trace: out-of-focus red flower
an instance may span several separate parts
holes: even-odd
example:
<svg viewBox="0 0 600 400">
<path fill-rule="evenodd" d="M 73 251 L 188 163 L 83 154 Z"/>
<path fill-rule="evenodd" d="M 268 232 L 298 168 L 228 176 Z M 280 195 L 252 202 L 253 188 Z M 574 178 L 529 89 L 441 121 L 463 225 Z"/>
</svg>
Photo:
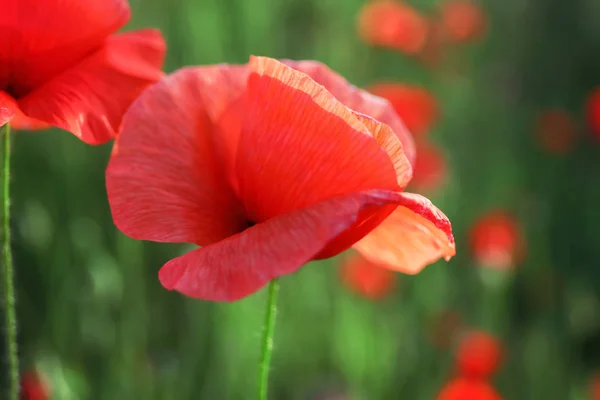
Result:
<svg viewBox="0 0 600 400">
<path fill-rule="evenodd" d="M 600 140 L 600 87 L 597 87 L 592 91 L 587 100 L 586 105 L 586 111 L 588 124 L 598 140 Z"/>
<path fill-rule="evenodd" d="M 20 400 L 46 400 L 50 399 L 50 389 L 47 383 L 44 379 L 38 372 L 32 371 L 28 371 L 22 375 L 21 380 L 21 389 Z"/>
<path fill-rule="evenodd" d="M 434 346 L 441 348 L 449 348 L 457 337 L 463 326 L 462 316 L 456 310 L 446 310 L 436 315 L 431 319 L 430 328 L 430 336 Z"/>
<path fill-rule="evenodd" d="M 83 2 L 78 0 L 0 0 L 0 87 L 0 126 L 10 121 L 15 128 L 37 129 L 51 125 L 70 131 L 86 143 L 97 144 L 110 140 L 118 131 L 123 114 L 132 102 L 147 85 L 155 82 L 163 75 L 160 69 L 165 55 L 165 43 L 159 32 L 154 30 L 143 30 L 118 34 L 112 34 L 130 20 L 130 9 L 126 0 L 91 0 Z"/>
<path fill-rule="evenodd" d="M 516 220 L 509 214 L 500 210 L 495 210 L 480 217 L 471 229 L 470 236 L 471 248 L 473 256 L 477 264 L 483 266 L 500 269 L 505 269 L 513 267 L 524 257 L 525 249 L 525 241 L 520 232 L 520 228 Z"/>
<path fill-rule="evenodd" d="M 548 151 L 552 153 L 564 154 L 571 149 L 574 141 L 576 128 L 575 123 L 569 114 L 560 110 L 549 110 L 540 114 L 536 122 L 536 132 L 538 139 L 543 147 Z"/>
<path fill-rule="evenodd" d="M 412 172 L 401 141 L 405 133 L 397 132 L 370 116 L 369 109 L 381 112 L 388 104 L 351 86 L 340 87 L 324 67 L 311 71 L 315 63 L 280 62 L 266 57 L 251 57 L 249 65 L 222 65 L 182 69 L 145 91 L 127 113 L 106 173 L 108 195 L 114 221 L 118 228 L 132 238 L 162 242 L 186 242 L 204 246 L 166 263 L 158 274 L 161 283 L 188 296 L 218 301 L 234 301 L 257 291 L 273 278 L 294 272 L 310 260 L 332 257 L 361 240 L 359 251 L 368 252 L 370 261 L 379 261 L 396 269 L 414 272 L 440 257 L 450 258 L 455 252 L 450 224 L 447 218 L 424 197 L 402 192 L 410 180 Z M 347 96 L 345 106 L 332 92 Z M 354 100 L 362 112 L 348 105 Z M 297 70 L 305 69 L 311 76 Z"/>
<path fill-rule="evenodd" d="M 392 271 L 388 269 L 372 263 L 357 253 L 345 259 L 340 266 L 340 274 L 342 282 L 353 291 L 365 297 L 376 300 L 384 297 L 392 291 L 396 282 L 396 274 Z"/>
<path fill-rule="evenodd" d="M 502 355 L 502 350 L 501 345 L 496 338 L 487 332 L 474 330 L 465 334 L 458 347 L 456 355 L 456 363 L 459 371 L 462 376 L 474 378 L 487 378 L 495 372 L 501 363 Z"/>
<path fill-rule="evenodd" d="M 415 137 L 422 136 L 428 132 L 436 121 L 439 113 L 437 100 L 429 91 L 422 87 L 397 83 L 389 83 L 383 82 L 371 86 L 368 90 L 372 93 L 388 100 L 396 112 L 400 117 L 408 129 Z"/>
<path fill-rule="evenodd" d="M 441 186 L 445 180 L 447 167 L 444 155 L 436 146 L 424 140 L 417 141 L 417 157 L 414 165 L 413 178 L 411 182 L 411 187 L 420 192 L 430 192 L 435 190 Z"/>
<path fill-rule="evenodd" d="M 486 30 L 487 20 L 486 16 L 482 8 L 476 3 L 466 0 L 451 0 L 443 4 L 441 11 L 442 25 L 443 23 L 448 40 L 455 42 L 460 42 L 475 41 L 481 39 Z"/>
<path fill-rule="evenodd" d="M 418 52 L 424 45 L 427 37 L 428 27 L 427 20 L 414 8 L 405 2 L 392 0 L 378 0 L 367 3 L 359 13 L 358 25 L 359 35 L 364 42 L 372 45 L 393 48 L 408 54 L 413 54 Z"/>
<path fill-rule="evenodd" d="M 444 386 L 438 395 L 436 400 L 502 400 L 502 398 L 490 384 L 484 381 L 462 377 L 459 377 L 452 380 Z"/>
</svg>

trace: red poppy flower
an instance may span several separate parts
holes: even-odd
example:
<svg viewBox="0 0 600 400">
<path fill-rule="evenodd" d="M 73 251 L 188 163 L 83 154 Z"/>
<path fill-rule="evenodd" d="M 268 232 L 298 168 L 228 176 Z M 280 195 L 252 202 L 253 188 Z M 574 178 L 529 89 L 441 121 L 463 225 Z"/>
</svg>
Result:
<svg viewBox="0 0 600 400">
<path fill-rule="evenodd" d="M 410 54 L 417 53 L 424 45 L 427 37 L 428 27 L 427 21 L 418 11 L 408 4 L 400 1 L 388 0 L 381 0 L 368 3 L 363 7 L 359 13 L 358 25 L 359 35 L 364 42 L 376 46 L 380 46 L 395 49 Z"/>
<path fill-rule="evenodd" d="M 495 372 L 500 364 L 502 356 L 502 351 L 500 343 L 490 334 L 482 331 L 470 331 L 462 339 L 456 354 L 456 360 L 458 369 L 462 376 L 477 378 L 487 378 Z"/>
<path fill-rule="evenodd" d="M 485 32 L 487 22 L 485 13 L 478 4 L 472 2 L 467 0 L 455 0 L 445 3 L 442 7 L 442 22 L 449 40 L 456 42 L 462 42 L 479 40 Z"/>
<path fill-rule="evenodd" d="M 359 254 L 355 254 L 346 258 L 341 265 L 340 270 L 340 274 L 342 282 L 353 291 L 365 297 L 375 300 L 381 299 L 391 292 L 395 285 L 396 274 L 392 271 L 372 263 Z"/>
<path fill-rule="evenodd" d="M 428 91 L 422 87 L 396 83 L 378 83 L 369 88 L 370 92 L 389 101 L 408 129 L 415 136 L 422 136 L 428 132 L 438 117 L 438 105 L 435 97 Z"/>
<path fill-rule="evenodd" d="M 370 232 L 394 232 L 394 239 L 379 256 L 400 261 L 395 268 L 416 271 L 434 259 L 454 256 L 454 243 L 448 219 L 426 199 L 414 194 L 400 193 L 410 180 L 411 167 L 403 151 L 401 142 L 392 129 L 367 115 L 348 108 L 308 75 L 275 60 L 262 57 L 252 57 L 249 64 L 241 66 L 221 65 L 182 69 L 145 91 L 127 113 L 107 170 L 107 189 L 113 217 L 118 228 L 133 238 L 163 242 L 188 242 L 203 246 L 169 262 L 160 270 L 159 279 L 164 286 L 192 297 L 221 301 L 233 301 L 257 291 L 273 278 L 294 272 L 309 260 L 331 257 L 347 249 Z M 361 245 L 377 259 L 375 246 L 383 246 L 378 240 Z M 364 110 L 368 110 L 370 97 L 365 97 Z M 376 101 L 372 105 L 378 111 L 383 103 Z M 289 65 L 300 67 L 307 65 L 288 61 Z M 357 90 L 346 83 L 348 92 Z M 325 68 L 320 73 L 328 76 Z"/>
<path fill-rule="evenodd" d="M 600 141 L 600 87 L 596 87 L 591 93 L 587 100 L 586 107 L 587 120 L 592 131 Z"/>
<path fill-rule="evenodd" d="M 514 267 L 524 256 L 525 249 L 524 240 L 521 235 L 517 221 L 511 215 L 499 210 L 490 212 L 480 218 L 471 229 L 470 235 L 471 247 L 473 255 L 477 264 L 488 267 L 502 269 Z"/>
<path fill-rule="evenodd" d="M 570 150 L 574 141 L 576 128 L 575 124 L 570 115 L 563 111 L 559 110 L 549 110 L 539 114 L 536 126 L 536 132 L 538 139 L 543 147 L 548 151 L 552 153 L 564 154 Z"/>
<path fill-rule="evenodd" d="M 462 377 L 454 379 L 444 386 L 438 395 L 436 400 L 502 400 L 502 398 L 490 384 L 484 381 Z"/>
<path fill-rule="evenodd" d="M 425 192 L 430 192 L 439 188 L 446 178 L 446 162 L 443 153 L 435 146 L 423 140 L 419 140 L 417 146 L 417 156 L 413 172 L 413 178 L 410 184 L 415 190 Z"/>
<path fill-rule="evenodd" d="M 91 0 L 83 2 L 78 0 L 0 0 L 0 29 L 2 33 L 0 40 L 0 126 L 10 121 L 17 114 L 17 119 L 11 122 L 15 128 L 39 128 L 51 125 L 70 131 L 86 143 L 97 144 L 105 142 L 115 136 L 124 113 L 130 104 L 148 84 L 156 82 L 163 74 L 160 70 L 165 52 L 164 40 L 157 30 L 144 30 L 111 35 L 130 19 L 130 9 L 126 0 Z"/>
<path fill-rule="evenodd" d="M 21 389 L 20 400 L 45 400 L 50 399 L 50 391 L 49 387 L 45 381 L 40 374 L 34 371 L 30 371 L 23 374 L 21 378 Z"/>
</svg>

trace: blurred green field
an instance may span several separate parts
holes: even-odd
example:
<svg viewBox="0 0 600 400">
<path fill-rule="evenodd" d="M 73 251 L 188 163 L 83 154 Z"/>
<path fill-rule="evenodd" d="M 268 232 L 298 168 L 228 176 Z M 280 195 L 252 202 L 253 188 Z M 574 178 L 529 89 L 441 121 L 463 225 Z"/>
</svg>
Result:
<svg viewBox="0 0 600 400">
<path fill-rule="evenodd" d="M 401 53 L 374 48 L 361 43 L 356 34 L 356 18 L 364 0 L 132 0 L 133 20 L 126 28 L 159 27 L 169 45 L 165 69 L 168 73 L 184 65 L 247 62 L 249 54 L 322 61 L 360 87 L 382 80 L 422 84 L 438 97 L 442 116 L 430 135 L 447 156 L 450 177 L 432 199 L 452 220 L 458 255 L 448 263 L 438 262 L 415 276 L 399 276 L 398 289 L 389 297 L 377 303 L 353 294 L 339 282 L 337 267 L 340 258 L 310 264 L 295 274 L 282 278 L 269 397 L 276 400 L 317 399 L 328 393 L 342 393 L 352 400 L 431 400 L 453 374 L 452 349 L 438 349 L 431 344 L 431 319 L 449 309 L 456 310 L 470 326 L 491 331 L 506 345 L 506 360 L 493 383 L 507 400 L 589 400 L 587 387 L 590 374 L 600 367 L 600 179 L 600 146 L 585 126 L 584 100 L 600 79 L 600 4 L 595 0 L 488 0 L 481 3 L 489 16 L 489 32 L 483 42 L 454 48 L 444 65 L 433 71 Z M 182 246 L 137 242 L 119 233 L 112 223 L 104 186 L 104 171 L 112 144 L 91 148 L 67 133 L 54 130 L 40 133 L 20 133 L 15 138 L 13 180 L 13 225 L 22 369 L 40 368 L 50 380 L 55 400 L 204 399 L 208 400 L 251 399 L 254 395 L 265 300 L 264 291 L 233 304 L 217 304 L 188 299 L 160 287 L 156 271 L 169 259 L 189 249 Z M 527 239 L 527 257 L 514 273 L 477 268 L 468 249 L 468 231 L 479 215 L 495 207 L 512 211 L 523 225 Z M 533 133 L 534 115 L 553 106 L 569 111 L 578 121 L 578 141 L 566 156 L 552 156 L 540 148 Z M 432 11 L 441 0 L 411 0 L 422 11 Z"/>
</svg>

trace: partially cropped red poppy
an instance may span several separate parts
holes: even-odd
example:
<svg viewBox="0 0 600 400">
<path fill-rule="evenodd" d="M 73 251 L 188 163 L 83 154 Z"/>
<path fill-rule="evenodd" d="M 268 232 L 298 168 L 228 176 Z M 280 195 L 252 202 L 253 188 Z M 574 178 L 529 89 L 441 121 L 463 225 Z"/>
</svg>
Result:
<svg viewBox="0 0 600 400">
<path fill-rule="evenodd" d="M 472 227 L 470 233 L 470 243 L 473 256 L 477 264 L 483 266 L 500 269 L 507 269 L 515 266 L 523 259 L 525 252 L 525 242 L 522 236 L 519 225 L 515 218 L 508 213 L 500 210 L 494 210 L 480 217 Z"/>
<path fill-rule="evenodd" d="M 161 68 L 165 53 L 165 42 L 157 30 L 143 30 L 117 34 L 113 34 L 130 20 L 130 9 L 126 0 L 0 0 L 0 106 L 0 127 L 9 121 L 15 128 L 34 129 L 55 126 L 73 133 L 83 141 L 90 144 L 100 144 L 113 138 L 118 131 L 124 112 L 145 87 L 162 77 Z"/>
<path fill-rule="evenodd" d="M 417 156 L 413 171 L 413 179 L 409 185 L 418 192 L 432 192 L 439 188 L 445 181 L 447 172 L 447 167 L 444 154 L 435 145 L 424 140 L 419 140 L 417 143 Z"/>
<path fill-rule="evenodd" d="M 389 101 L 406 126 L 410 133 L 417 137 L 422 136 L 429 132 L 438 117 L 438 104 L 436 98 L 425 88 L 418 86 L 396 83 L 383 82 L 375 84 L 368 88 L 370 92 Z"/>
<path fill-rule="evenodd" d="M 387 102 L 367 94 L 346 83 L 325 67 L 315 62 L 280 62 L 266 57 L 251 57 L 249 65 L 222 65 L 181 69 L 144 92 L 127 113 L 106 173 L 108 195 L 114 221 L 118 228 L 130 237 L 161 242 L 189 242 L 202 247 L 168 262 L 158 273 L 162 285 L 192 297 L 218 301 L 234 301 L 255 292 L 275 277 L 292 273 L 311 260 L 332 257 L 355 244 L 373 260 L 400 270 L 414 273 L 441 257 L 450 258 L 455 252 L 450 224 L 447 218 L 424 197 L 401 192 L 411 179 L 411 166 L 403 150 L 402 140 L 409 138 L 405 131 L 395 131 L 369 115 L 381 115 L 383 119 L 395 117 Z"/>
<path fill-rule="evenodd" d="M 405 2 L 393 0 L 377 0 L 368 3 L 363 7 L 359 13 L 358 25 L 359 35 L 364 42 L 368 44 L 395 49 L 408 54 L 413 54 L 421 50 L 425 43 L 427 38 L 428 26 L 426 18 L 419 13 L 415 8 Z"/>
<path fill-rule="evenodd" d="M 396 282 L 396 273 L 373 263 L 363 257 L 358 252 L 344 259 L 340 267 L 340 276 L 343 283 L 354 292 L 362 296 L 375 300 L 381 299 L 387 295 L 394 289 Z"/>
<path fill-rule="evenodd" d="M 480 378 L 484 379 L 490 377 L 498 368 L 502 359 L 502 347 L 498 340 L 492 335 L 484 331 L 472 330 L 465 334 L 458 347 L 456 355 L 456 362 L 459 373 L 463 376 L 474 378 Z"/>
<path fill-rule="evenodd" d="M 598 140 L 600 140 L 600 87 L 597 87 L 592 91 L 587 100 L 586 105 L 586 114 L 588 123 L 592 131 L 595 135 Z"/>
<path fill-rule="evenodd" d="M 486 15 L 482 8 L 477 3 L 467 0 L 451 0 L 443 4 L 441 12 L 442 21 L 448 39 L 454 42 L 462 42 L 475 41 L 481 39 L 486 30 L 487 20 Z"/>
<path fill-rule="evenodd" d="M 502 398 L 497 392 L 492 385 L 485 381 L 463 377 L 459 377 L 452 380 L 444 386 L 438 395 L 436 400 L 502 400 Z"/>
<path fill-rule="evenodd" d="M 46 400 L 50 399 L 50 388 L 48 384 L 41 374 L 35 371 L 28 371 L 22 375 L 21 380 L 21 387 L 20 400 Z"/>
<path fill-rule="evenodd" d="M 575 123 L 569 114 L 564 111 L 558 110 L 547 110 L 540 114 L 536 122 L 536 134 L 539 141 L 543 148 L 549 152 L 559 154 L 567 153 L 572 147 L 574 142 L 576 129 Z"/>
</svg>

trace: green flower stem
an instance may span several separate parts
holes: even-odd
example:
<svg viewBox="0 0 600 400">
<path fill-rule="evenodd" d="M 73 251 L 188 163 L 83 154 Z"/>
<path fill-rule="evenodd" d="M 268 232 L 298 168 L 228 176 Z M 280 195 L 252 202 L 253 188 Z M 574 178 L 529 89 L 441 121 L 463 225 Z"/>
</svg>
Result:
<svg viewBox="0 0 600 400">
<path fill-rule="evenodd" d="M 2 257 L 3 262 L 2 269 L 3 301 L 4 301 L 5 317 L 4 323 L 5 327 L 6 345 L 9 384 L 8 391 L 8 400 L 18 400 L 20 387 L 19 376 L 19 362 L 17 348 L 17 327 L 13 275 L 14 277 L 11 246 L 10 217 L 10 177 L 11 155 L 11 134 L 9 125 L 5 124 L 0 130 L 0 134 L 4 134 L 4 142 L 3 153 L 4 157 L 3 170 L 3 224 Z"/>
<path fill-rule="evenodd" d="M 258 386 L 258 400 L 267 400 L 269 371 L 273 347 L 273 340 L 275 325 L 277 306 L 276 304 L 279 290 L 279 285 L 278 278 L 275 278 L 269 283 L 267 305 L 264 328 L 263 329 L 263 336 L 261 356 L 259 367 Z"/>
</svg>

